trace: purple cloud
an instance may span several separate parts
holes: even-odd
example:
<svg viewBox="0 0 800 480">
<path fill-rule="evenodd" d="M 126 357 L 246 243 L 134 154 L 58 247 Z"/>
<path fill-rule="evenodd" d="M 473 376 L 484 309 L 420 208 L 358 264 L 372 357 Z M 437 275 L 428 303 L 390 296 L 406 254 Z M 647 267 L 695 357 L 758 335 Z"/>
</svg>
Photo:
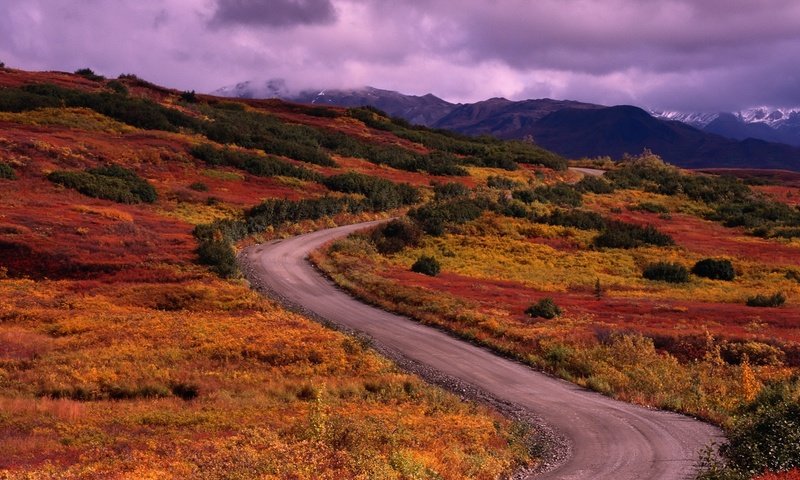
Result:
<svg viewBox="0 0 800 480">
<path fill-rule="evenodd" d="M 335 21 L 336 17 L 334 8 L 330 0 L 217 0 L 217 7 L 211 22 L 213 26 L 228 25 L 241 25 L 279 27 L 287 27 L 299 25 L 327 24 Z"/>
<path fill-rule="evenodd" d="M 514 99 L 546 96 L 610 104 L 629 103 L 664 109 L 734 110 L 758 104 L 800 106 L 800 64 L 794 61 L 800 54 L 800 3 L 793 0 L 551 0 L 463 0 L 457 3 L 447 0 L 206 0 L 199 2 L 192 0 L 29 0 L 25 2 L 8 2 L 0 19 L 0 61 L 20 68 L 73 70 L 87 66 L 110 76 L 129 72 L 175 88 L 206 91 L 245 80 L 284 78 L 292 88 L 327 88 L 369 85 L 416 94 L 433 93 L 452 101 L 472 101 L 499 95 Z"/>
</svg>

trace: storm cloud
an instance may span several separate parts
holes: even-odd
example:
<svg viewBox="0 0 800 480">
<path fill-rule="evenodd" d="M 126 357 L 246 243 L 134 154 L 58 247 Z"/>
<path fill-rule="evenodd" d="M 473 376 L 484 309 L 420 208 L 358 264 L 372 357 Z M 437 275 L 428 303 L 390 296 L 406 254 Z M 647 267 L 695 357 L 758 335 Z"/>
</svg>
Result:
<svg viewBox="0 0 800 480">
<path fill-rule="evenodd" d="M 284 27 L 299 25 L 324 24 L 335 22 L 335 10 L 329 0 L 218 0 L 216 9 L 210 25 L 237 24 L 255 26 Z"/>
<path fill-rule="evenodd" d="M 370 85 L 415 94 L 433 93 L 451 101 L 473 101 L 500 95 L 511 99 L 552 97 L 611 104 L 626 103 L 661 109 L 696 110 L 733 110 L 757 105 L 800 106 L 800 23 L 800 2 L 789 0 L 553 0 L 425 0 L 171 0 L 0 0 L 5 16 L 0 17 L 0 61 L 17 68 L 72 70 L 88 66 L 108 76 L 130 73 L 176 88 L 206 91 L 245 80 L 285 79 L 289 86 L 299 89 Z"/>
</svg>

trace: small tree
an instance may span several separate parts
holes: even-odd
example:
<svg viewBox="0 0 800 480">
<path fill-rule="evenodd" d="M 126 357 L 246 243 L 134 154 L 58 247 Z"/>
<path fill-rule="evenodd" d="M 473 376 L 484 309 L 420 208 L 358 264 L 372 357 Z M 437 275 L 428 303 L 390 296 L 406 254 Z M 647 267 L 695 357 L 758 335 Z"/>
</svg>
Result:
<svg viewBox="0 0 800 480">
<path fill-rule="evenodd" d="M 650 280 L 661 281 L 672 283 L 684 283 L 689 281 L 689 272 L 684 266 L 677 263 L 663 262 L 658 262 L 647 266 L 643 272 L 643 277 Z"/>
<path fill-rule="evenodd" d="M 413 272 L 420 273 L 431 276 L 435 276 L 439 274 L 441 268 L 439 263 L 434 257 L 422 255 L 412 266 L 411 269 Z"/>
<path fill-rule="evenodd" d="M 561 315 L 562 313 L 561 309 L 556 304 L 553 299 L 549 297 L 545 297 L 529 307 L 524 311 L 527 315 L 534 318 L 539 317 L 547 319 L 551 319 Z"/>
<path fill-rule="evenodd" d="M 729 260 L 708 259 L 704 259 L 697 262 L 692 269 L 692 273 L 698 276 L 712 279 L 730 281 L 735 278 L 735 271 L 732 264 Z"/>
</svg>

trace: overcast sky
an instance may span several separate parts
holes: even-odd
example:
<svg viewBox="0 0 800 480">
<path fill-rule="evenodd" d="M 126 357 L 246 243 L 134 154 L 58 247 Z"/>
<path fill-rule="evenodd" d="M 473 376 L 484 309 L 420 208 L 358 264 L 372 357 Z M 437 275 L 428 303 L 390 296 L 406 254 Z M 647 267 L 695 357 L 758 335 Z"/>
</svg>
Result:
<svg viewBox="0 0 800 480">
<path fill-rule="evenodd" d="M 86 66 L 109 77 L 128 72 L 169 87 L 206 92 L 245 80 L 285 79 L 292 88 L 372 86 L 416 94 L 431 93 L 451 101 L 475 101 L 497 96 L 515 99 L 551 97 L 607 104 L 633 104 L 653 108 L 698 111 L 733 110 L 757 105 L 800 106 L 800 0 L 197 0 L 0 0 L 0 61 L 19 69 L 72 71 Z"/>
</svg>

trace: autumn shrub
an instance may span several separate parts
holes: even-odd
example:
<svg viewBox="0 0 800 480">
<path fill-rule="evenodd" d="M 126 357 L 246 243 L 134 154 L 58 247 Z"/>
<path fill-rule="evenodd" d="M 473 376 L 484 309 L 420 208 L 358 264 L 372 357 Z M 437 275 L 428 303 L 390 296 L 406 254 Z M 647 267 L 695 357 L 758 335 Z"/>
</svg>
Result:
<svg viewBox="0 0 800 480">
<path fill-rule="evenodd" d="M 786 302 L 786 296 L 782 292 L 778 292 L 772 295 L 760 294 L 747 298 L 746 305 L 752 307 L 780 307 Z"/>
<path fill-rule="evenodd" d="M 549 297 L 546 297 L 528 307 L 525 311 L 527 315 L 534 318 L 538 317 L 547 319 L 551 319 L 561 315 L 562 311 L 558 306 L 553 299 Z"/>
<path fill-rule="evenodd" d="M 332 216 L 342 213 L 358 213 L 368 209 L 363 201 L 350 197 L 338 197 L 326 196 L 318 198 L 297 200 L 277 199 L 269 199 L 254 207 L 246 212 L 246 231 L 253 233 L 262 232 L 269 227 L 274 227 L 289 222 L 293 223 L 304 220 L 314 220 L 328 216 Z"/>
<path fill-rule="evenodd" d="M 490 188 L 505 190 L 511 190 L 519 187 L 520 185 L 518 182 L 512 179 L 498 175 L 490 175 L 487 179 L 487 186 Z"/>
<path fill-rule="evenodd" d="M 547 215 L 533 216 L 530 220 L 540 223 L 577 228 L 583 230 L 603 230 L 607 225 L 607 220 L 601 215 L 593 211 L 576 209 L 557 209 Z"/>
<path fill-rule="evenodd" d="M 190 189 L 200 192 L 204 192 L 208 191 L 208 187 L 205 183 L 201 182 L 195 182 L 190 185 L 189 186 Z"/>
<path fill-rule="evenodd" d="M 180 100 L 187 103 L 197 103 L 199 100 L 194 90 L 190 90 L 192 91 L 183 91 L 179 96 Z"/>
<path fill-rule="evenodd" d="M 352 193 L 364 195 L 370 208 L 377 210 L 385 210 L 415 203 L 420 200 L 419 191 L 411 185 L 403 183 L 398 184 L 386 179 L 354 172 L 349 172 L 344 174 L 336 175 L 325 178 L 322 183 L 331 190 L 346 193 Z"/>
<path fill-rule="evenodd" d="M 74 73 L 87 79 L 94 81 L 100 81 L 105 79 L 105 77 L 97 74 L 90 68 L 83 68 L 75 71 Z"/>
<path fill-rule="evenodd" d="M 54 171 L 47 176 L 50 181 L 78 191 L 83 194 L 91 197 L 111 200 L 115 202 L 133 204 L 138 203 L 153 203 L 157 198 L 156 191 L 152 185 L 132 171 L 116 165 L 94 168 L 84 171 Z"/>
<path fill-rule="evenodd" d="M 767 387 L 744 411 L 736 423 L 727 434 L 727 442 L 720 450 L 734 470 L 752 476 L 768 471 L 779 472 L 800 468 L 800 402 L 789 384 L 778 384 Z"/>
<path fill-rule="evenodd" d="M 718 280 L 733 281 L 736 275 L 732 264 L 729 260 L 721 259 L 715 259 L 707 258 L 699 261 L 693 266 L 692 273 L 698 276 L 711 279 Z"/>
<path fill-rule="evenodd" d="M 0 110 L 9 111 L 27 111 L 45 107 L 67 107 L 88 108 L 119 121 L 138 128 L 171 131 L 177 131 L 181 128 L 199 129 L 201 122 L 177 110 L 165 107 L 151 100 L 108 92 L 87 92 L 72 90 L 49 84 L 32 84 L 16 89 L 4 89 L 0 95 Z"/>
<path fill-rule="evenodd" d="M 417 246 L 421 240 L 422 232 L 417 224 L 406 219 L 396 219 L 374 229 L 371 233 L 370 237 L 376 248 L 379 253 L 386 254 L 396 253 L 407 247 Z"/>
<path fill-rule="evenodd" d="M 228 166 L 242 170 L 257 176 L 267 177 L 272 176 L 283 176 L 297 178 L 303 180 L 321 181 L 322 176 L 310 170 L 273 157 L 258 155 L 246 151 L 229 148 L 219 148 L 207 143 L 201 143 L 190 148 L 190 154 L 212 166 Z"/>
<path fill-rule="evenodd" d="M 468 196 L 471 191 L 468 187 L 460 183 L 454 182 L 448 183 L 436 183 L 433 185 L 434 197 L 435 201 L 440 201 L 460 197 Z"/>
<path fill-rule="evenodd" d="M 415 263 L 412 265 L 411 270 L 414 272 L 424 274 L 430 276 L 437 276 L 440 272 L 441 268 L 439 263 L 434 257 L 428 256 L 423 255 L 417 259 Z"/>
<path fill-rule="evenodd" d="M 587 175 L 574 185 L 581 192 L 587 193 L 604 194 L 614 193 L 615 187 L 611 182 L 599 176 Z"/>
<path fill-rule="evenodd" d="M 447 226 L 462 224 L 477 219 L 488 208 L 488 204 L 484 201 L 480 199 L 457 198 L 447 201 L 430 203 L 409 211 L 408 216 L 417 222 L 426 233 L 436 236 L 443 234 Z"/>
<path fill-rule="evenodd" d="M 649 280 L 662 281 L 673 283 L 684 283 L 689 281 L 689 271 L 682 265 L 677 263 L 667 262 L 659 262 L 647 265 L 643 271 L 643 277 Z"/>
<path fill-rule="evenodd" d="M 238 267 L 236 261 L 236 255 L 231 243 L 225 240 L 213 240 L 205 240 L 200 242 L 197 251 L 198 258 L 200 263 L 208 266 L 216 273 L 223 278 L 232 278 L 238 274 Z"/>
<path fill-rule="evenodd" d="M 665 246 L 669 246 L 674 244 L 674 240 L 668 235 L 659 231 L 651 225 L 643 227 L 638 225 L 617 221 L 608 221 L 603 231 L 594 239 L 594 245 L 598 247 L 627 249 L 639 247 L 644 245 Z"/>
<path fill-rule="evenodd" d="M 0 179 L 5 179 L 12 180 L 16 179 L 16 175 L 14 169 L 9 165 L 0 161 Z"/>
<path fill-rule="evenodd" d="M 557 204 L 555 205 L 577 207 L 582 203 L 582 194 L 572 186 L 565 183 L 559 183 L 552 186 L 541 186 L 531 189 L 516 190 L 512 193 L 513 197 L 526 203 L 539 202 Z"/>
<path fill-rule="evenodd" d="M 106 83 L 106 87 L 113 91 L 114 93 L 125 96 L 129 94 L 128 88 L 123 83 L 118 80 L 112 80 Z"/>
</svg>

